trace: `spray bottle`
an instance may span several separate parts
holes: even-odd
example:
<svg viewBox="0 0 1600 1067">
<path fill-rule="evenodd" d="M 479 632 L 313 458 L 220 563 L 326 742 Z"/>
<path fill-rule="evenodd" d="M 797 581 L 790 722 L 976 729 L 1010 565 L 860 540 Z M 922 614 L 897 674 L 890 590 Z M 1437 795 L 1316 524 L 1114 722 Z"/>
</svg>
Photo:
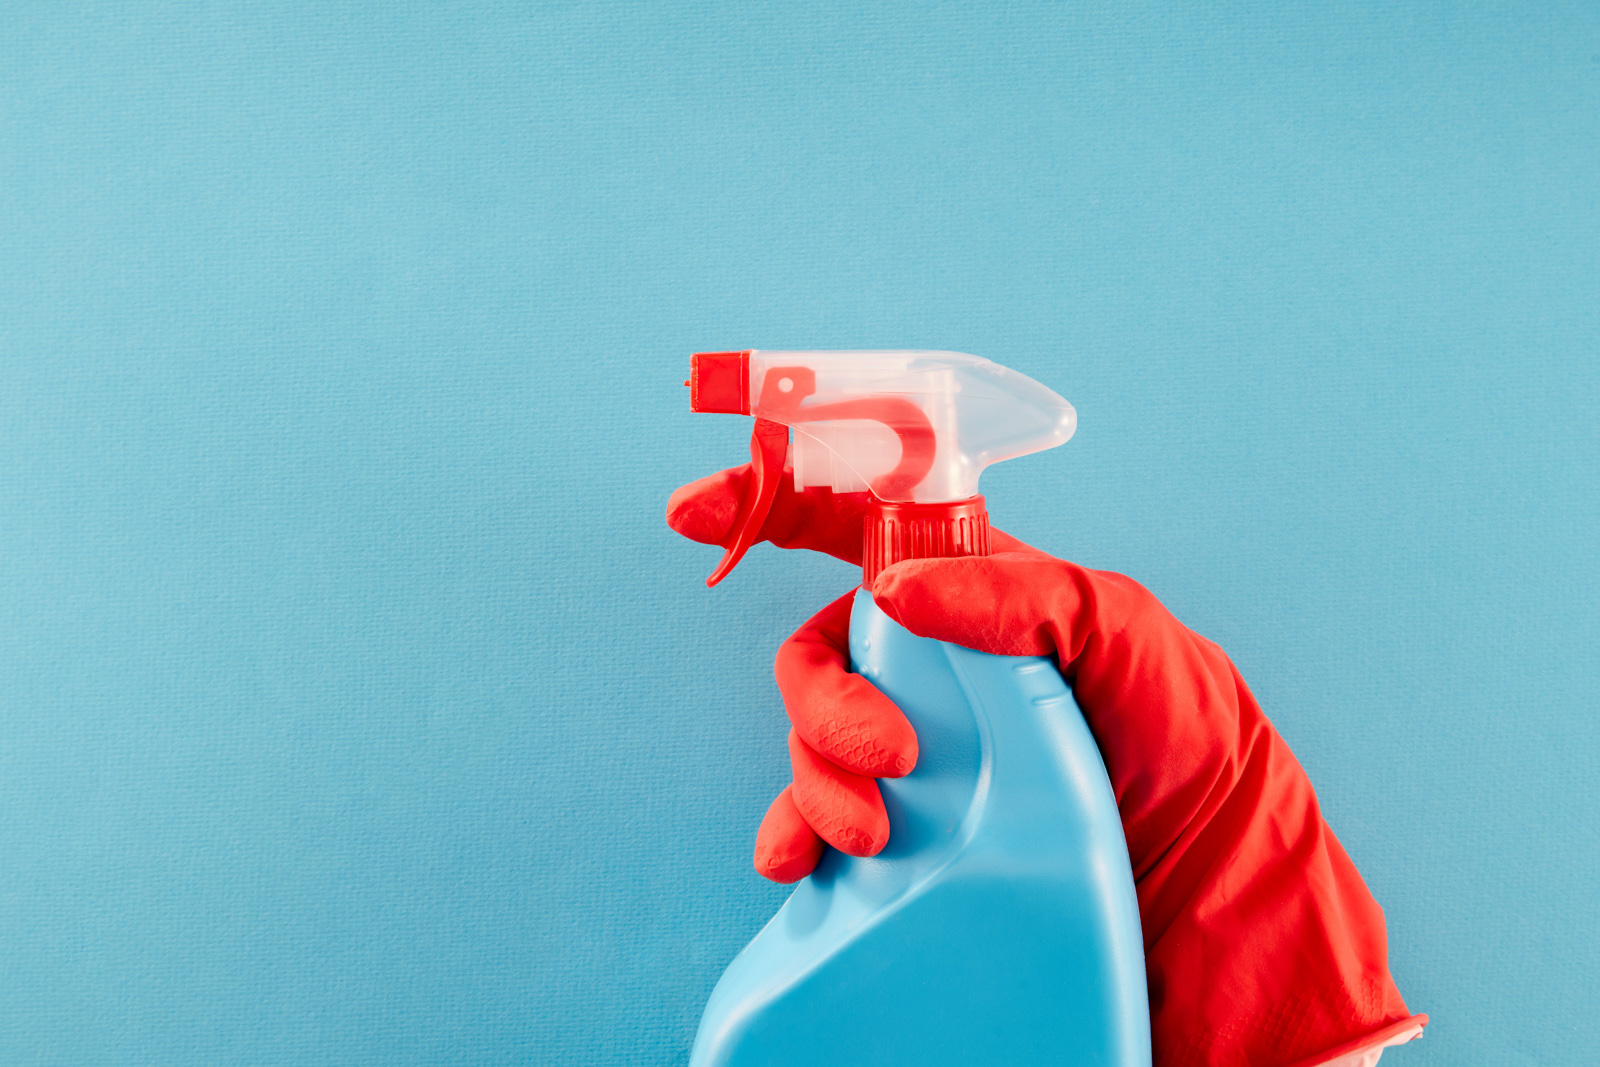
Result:
<svg viewBox="0 0 1600 1067">
<path fill-rule="evenodd" d="M 852 858 L 830 849 L 769 923 L 727 968 L 703 1012 L 691 1065 L 1038 1063 L 1149 1067 L 1151 1050 L 1141 933 L 1129 858 L 1107 772 L 1084 719 L 1055 665 L 1043 657 L 999 657 L 912 635 L 875 607 L 868 588 L 878 571 L 901 559 L 988 554 L 989 522 L 977 478 L 991 464 L 1065 443 L 1075 429 L 1075 411 L 1063 398 L 1026 376 L 968 354 L 916 351 L 802 352 L 751 351 L 695 354 L 690 367 L 692 410 L 755 415 L 751 479 L 726 552 L 707 585 L 723 579 L 757 539 L 788 458 L 796 486 L 868 493 L 862 588 L 853 603 L 849 641 L 852 668 L 896 702 L 917 730 L 920 757 L 911 775 L 879 782 L 891 825 L 888 846 L 874 858 Z"/>
</svg>

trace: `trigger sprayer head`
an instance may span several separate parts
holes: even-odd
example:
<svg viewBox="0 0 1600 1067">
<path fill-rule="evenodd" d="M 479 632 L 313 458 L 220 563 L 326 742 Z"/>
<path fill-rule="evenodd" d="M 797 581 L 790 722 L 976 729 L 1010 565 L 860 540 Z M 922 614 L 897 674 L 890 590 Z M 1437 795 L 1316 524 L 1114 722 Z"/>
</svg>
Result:
<svg viewBox="0 0 1600 1067">
<path fill-rule="evenodd" d="M 788 459 L 792 461 L 795 488 L 826 487 L 835 492 L 869 492 L 862 568 L 867 584 L 885 566 L 903 559 L 988 554 L 988 518 L 976 485 L 982 470 L 993 463 L 1065 443 L 1075 430 L 1075 412 L 1063 398 L 1028 377 L 977 357 L 959 353 L 912 351 L 794 352 L 750 351 L 698 353 L 691 357 L 691 407 L 693 411 L 755 415 L 751 446 L 753 475 L 721 563 L 706 582 L 714 586 L 757 540 Z"/>
</svg>

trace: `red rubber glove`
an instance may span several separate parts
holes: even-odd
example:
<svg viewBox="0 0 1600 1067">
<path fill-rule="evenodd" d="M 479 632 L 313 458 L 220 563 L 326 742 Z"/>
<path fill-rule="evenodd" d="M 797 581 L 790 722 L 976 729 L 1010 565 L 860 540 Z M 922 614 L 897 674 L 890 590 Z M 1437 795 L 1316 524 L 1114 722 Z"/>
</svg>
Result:
<svg viewBox="0 0 1600 1067">
<path fill-rule="evenodd" d="M 1146 955 L 1155 1061 L 1163 1067 L 1277 1067 L 1360 1062 L 1386 1043 L 1417 1035 L 1427 1018 L 1409 1014 L 1388 972 L 1383 914 L 1321 815 L 1309 781 L 1220 648 L 1181 625 L 1148 591 L 1130 579 L 1057 560 L 996 531 L 988 558 L 909 560 L 883 570 L 872 587 L 876 605 L 911 632 L 998 655 L 1052 655 L 1071 687 L 1102 752 L 1117 801 L 1135 877 Z M 908 722 L 880 692 L 848 670 L 849 595 L 809 620 L 778 652 L 776 674 L 791 721 L 790 749 L 795 781 L 774 801 L 757 835 L 756 869 L 774 880 L 793 881 L 812 870 L 826 842 L 854 855 L 872 855 L 887 843 L 887 817 L 872 777 L 904 775 L 915 763 L 915 739 Z M 811 548 L 859 563 L 864 499 L 816 490 L 795 493 L 787 476 L 761 535 L 781 547 Z M 738 467 L 683 487 L 669 501 L 668 524 L 693 540 L 720 544 L 732 523 L 749 471 Z"/>
</svg>

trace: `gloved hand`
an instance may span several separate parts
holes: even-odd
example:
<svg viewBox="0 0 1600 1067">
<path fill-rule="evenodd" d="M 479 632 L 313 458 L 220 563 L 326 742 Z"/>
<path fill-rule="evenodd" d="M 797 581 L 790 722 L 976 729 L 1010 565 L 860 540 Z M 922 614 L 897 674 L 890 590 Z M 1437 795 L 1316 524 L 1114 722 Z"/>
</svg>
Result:
<svg viewBox="0 0 1600 1067">
<path fill-rule="evenodd" d="M 1184 627 L 1148 591 L 1129 578 L 1056 559 L 996 531 L 988 558 L 906 560 L 882 571 L 871 588 L 878 607 L 913 633 L 998 655 L 1052 656 L 1072 689 L 1104 756 L 1127 841 L 1140 906 L 1156 1062 L 1166 1067 L 1181 1065 L 1303 1065 L 1371 1062 L 1378 1047 L 1418 1035 L 1427 1017 L 1410 1015 L 1388 972 L 1383 914 L 1321 815 L 1310 783 L 1220 647 Z M 793 882 L 814 868 L 825 842 L 853 855 L 873 855 L 887 843 L 888 823 L 873 777 L 905 775 L 917 759 L 914 731 L 890 701 L 849 669 L 847 637 L 851 597 L 847 594 L 809 621 L 779 649 L 775 673 L 794 729 L 788 738 L 795 782 L 775 799 L 757 835 L 756 867 L 770 879 Z M 787 474 L 761 536 L 781 547 L 816 549 L 859 564 L 864 497 L 794 489 Z M 668 524 L 691 540 L 720 544 L 728 533 L 750 472 L 744 466 L 678 489 L 668 504 Z"/>
</svg>

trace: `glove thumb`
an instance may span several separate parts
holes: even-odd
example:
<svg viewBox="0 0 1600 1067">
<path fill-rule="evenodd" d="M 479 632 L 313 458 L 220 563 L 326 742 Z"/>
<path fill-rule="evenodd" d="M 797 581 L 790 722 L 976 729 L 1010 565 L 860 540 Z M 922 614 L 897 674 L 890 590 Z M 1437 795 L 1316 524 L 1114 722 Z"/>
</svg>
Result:
<svg viewBox="0 0 1600 1067">
<path fill-rule="evenodd" d="M 1063 665 L 1076 656 L 1075 623 L 1085 619 L 1085 599 L 1092 600 L 1092 592 L 1075 578 L 1081 569 L 1033 550 L 1000 552 L 989 556 L 908 560 L 889 566 L 876 577 L 871 590 L 878 607 L 912 633 L 997 655 L 1020 656 L 1057 655 Z"/>
</svg>

